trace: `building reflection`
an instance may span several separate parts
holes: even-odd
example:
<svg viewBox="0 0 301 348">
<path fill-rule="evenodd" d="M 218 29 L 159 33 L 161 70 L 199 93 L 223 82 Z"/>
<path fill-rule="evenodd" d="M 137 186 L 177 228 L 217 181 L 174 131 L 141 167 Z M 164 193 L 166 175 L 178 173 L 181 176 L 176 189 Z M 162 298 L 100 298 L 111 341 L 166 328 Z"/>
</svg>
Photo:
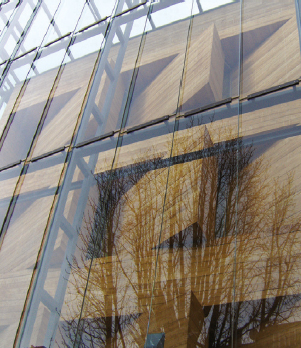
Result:
<svg viewBox="0 0 301 348">
<path fill-rule="evenodd" d="M 300 255 L 297 245 L 300 238 L 300 214 L 295 204 L 294 177 L 292 172 L 280 181 L 270 179 L 271 165 L 260 150 L 235 134 L 229 127 L 222 127 L 220 132 L 215 130 L 213 139 L 208 126 L 190 124 L 186 130 L 177 132 L 174 140 L 173 153 L 170 159 L 163 158 L 159 150 L 148 149 L 149 157 L 143 154 L 144 161 L 133 159 L 129 165 L 99 174 L 85 217 L 85 227 L 81 232 L 81 257 L 73 260 L 72 273 L 73 284 L 66 299 L 68 310 L 60 327 L 62 346 L 101 347 L 144 347 L 146 334 L 165 332 L 165 347 L 229 347 L 233 342 L 236 347 L 262 347 L 272 340 L 274 347 L 297 347 L 300 343 L 299 305 L 300 297 L 300 281 L 298 274 Z M 167 191 L 163 210 L 164 196 L 168 171 Z"/>
<path fill-rule="evenodd" d="M 300 106 L 300 1 L 255 0 L 212 2 L 210 11 L 201 0 L 124 1 L 107 1 L 78 1 L 72 12 L 66 2 L 56 1 L 45 22 L 46 1 L 39 0 L 26 15 L 23 10 L 28 1 L 0 5 L 1 13 L 10 5 L 13 22 L 9 19 L 1 37 L 6 42 L 12 30 L 20 25 L 18 17 L 23 11 L 24 21 L 17 33 L 14 50 L 2 59 L 0 139 L 1 209 L 2 222 L 0 262 L 2 266 L 0 343 L 6 347 L 149 347 L 164 343 L 164 347 L 265 347 L 300 347 L 300 225 L 301 171 L 299 149 L 301 145 Z M 50 27 L 39 30 L 42 38 L 28 40 L 43 21 Z M 67 16 L 73 27 L 65 30 Z"/>
</svg>

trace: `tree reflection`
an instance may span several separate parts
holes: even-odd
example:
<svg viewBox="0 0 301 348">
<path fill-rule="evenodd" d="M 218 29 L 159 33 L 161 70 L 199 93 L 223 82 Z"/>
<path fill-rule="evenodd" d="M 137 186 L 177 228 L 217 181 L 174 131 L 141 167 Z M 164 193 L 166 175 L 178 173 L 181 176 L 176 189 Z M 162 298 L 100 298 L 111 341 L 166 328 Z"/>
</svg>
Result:
<svg viewBox="0 0 301 348">
<path fill-rule="evenodd" d="M 290 343 L 281 340 L 281 332 L 290 330 L 299 317 L 300 284 L 298 269 L 300 254 L 298 250 L 300 217 L 295 205 L 294 179 L 292 174 L 281 180 L 271 179 L 272 167 L 263 156 L 257 156 L 255 147 L 246 144 L 243 138 L 237 138 L 229 127 L 209 127 L 191 124 L 189 128 L 175 135 L 172 159 L 165 159 L 160 150 L 155 148 L 142 149 L 139 155 L 127 166 L 97 175 L 97 188 L 85 214 L 85 225 L 81 231 L 80 258 L 74 259 L 72 267 L 73 288 L 67 301 L 68 310 L 61 328 L 63 345 L 83 347 L 143 347 L 148 325 L 150 333 L 166 332 L 165 347 L 230 347 L 232 339 L 236 347 L 245 346 L 261 347 L 272 338 L 283 346 L 299 346 L 298 338 L 290 334 Z M 168 186 L 163 213 L 163 205 L 167 178 Z M 156 275 L 153 293 L 152 289 L 156 267 Z M 84 306 L 81 300 L 85 295 Z"/>
</svg>

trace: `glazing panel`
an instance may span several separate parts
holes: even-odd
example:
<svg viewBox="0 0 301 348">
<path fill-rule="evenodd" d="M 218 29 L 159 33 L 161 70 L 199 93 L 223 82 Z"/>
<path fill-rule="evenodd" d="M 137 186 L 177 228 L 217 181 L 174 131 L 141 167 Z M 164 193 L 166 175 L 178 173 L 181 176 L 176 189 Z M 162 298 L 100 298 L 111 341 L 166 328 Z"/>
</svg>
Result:
<svg viewBox="0 0 301 348">
<path fill-rule="evenodd" d="M 5 60 L 9 59 L 15 48 L 18 41 L 19 40 L 24 29 L 33 12 L 34 9 L 38 2 L 38 0 L 33 0 L 31 1 L 25 1 L 21 2 L 14 14 L 10 26 L 5 29 L 5 34 L 2 38 L 0 44 L 0 61 L 2 62 Z"/>
<path fill-rule="evenodd" d="M 117 142 L 117 136 L 115 136 L 74 150 L 60 198 L 48 240 L 41 262 L 41 268 L 37 279 L 37 283 L 22 339 L 21 346 L 27 347 L 31 345 L 49 347 L 51 343 L 56 347 L 72 345 L 81 309 L 83 294 L 87 281 L 89 266 L 91 259 L 90 250 L 92 243 L 92 237 L 96 227 L 98 211 L 97 211 L 100 198 L 107 193 L 104 188 L 99 182 L 109 175 L 111 169 Z"/>
<path fill-rule="evenodd" d="M 164 335 L 164 347 L 230 347 L 231 339 L 231 307 L 233 288 L 233 268 L 235 245 L 237 172 L 237 151 L 239 140 L 237 136 L 238 104 L 233 102 L 228 105 L 178 120 L 177 130 L 174 135 L 173 147 L 168 176 L 168 184 L 160 237 L 156 244 L 156 277 L 153 284 L 152 304 L 146 346 L 154 347 L 148 343 L 156 335 Z"/>
<path fill-rule="evenodd" d="M 114 18 L 111 24 L 110 30 L 106 38 L 105 45 L 97 69 L 84 113 L 77 140 L 78 143 L 120 128 L 131 82 L 140 45 L 142 35 L 144 31 L 146 20 L 147 9 L 142 6 L 123 15 Z"/>
<path fill-rule="evenodd" d="M 114 9 L 116 0 L 94 0 L 87 2 L 87 3 L 77 25 L 76 30 L 80 30 L 92 24 L 112 15 L 113 9 Z"/>
<path fill-rule="evenodd" d="M 243 56 L 241 90 L 241 95 L 244 96 L 300 78 L 301 64 L 298 25 L 296 19 L 295 0 L 274 1 L 264 0 L 247 0 L 243 2 L 242 15 L 243 43 Z M 236 90 L 237 81 L 233 81 L 233 85 Z"/>
<path fill-rule="evenodd" d="M 139 5 L 148 2 L 144 0 L 120 0 L 116 3 L 118 3 L 115 13 L 115 15 L 118 15 L 125 11 L 129 11 Z"/>
<path fill-rule="evenodd" d="M 92 346 L 143 346 L 146 333 L 151 298 L 152 282 L 154 278 L 156 250 L 160 230 L 171 146 L 174 120 L 146 129 L 123 135 L 122 146 L 118 147 L 113 170 L 109 175 L 99 175 L 97 179 L 102 194 L 98 198 L 95 217 L 91 220 L 93 228 L 88 241 L 88 250 L 90 273 L 77 338 L 83 345 Z"/>
<path fill-rule="evenodd" d="M 32 274 L 36 266 L 37 257 L 52 204 L 60 176 L 65 155 L 60 154 L 31 164 L 26 175 L 12 216 L 1 247 L 0 256 L 1 269 L 0 272 L 0 285 L 1 289 L 0 308 L 0 323 L 1 327 L 0 336 L 1 345 L 8 347 L 12 347 L 25 301 Z"/>
<path fill-rule="evenodd" d="M 17 0 L 13 1 L 12 1 L 5 5 L 6 4 L 1 4 L 0 11 L 0 36 L 2 32 L 8 21 L 9 21 L 12 14 L 15 9 L 17 2 Z"/>
<path fill-rule="evenodd" d="M 195 14 L 192 21 L 189 38 L 189 48 L 187 52 L 183 85 L 183 92 L 181 96 L 181 111 L 185 113 L 191 110 L 199 108 L 238 95 L 238 89 L 232 87 L 234 81 L 237 81 L 239 61 L 239 41 L 240 19 L 240 2 L 226 4 L 223 0 L 223 5 L 210 10 Z M 208 4 L 201 2 L 202 6 L 206 9 Z"/>
<path fill-rule="evenodd" d="M 301 316 L 300 245 L 301 235 L 300 188 L 301 162 L 299 148 L 301 140 L 300 118 L 299 114 L 301 89 L 297 87 L 257 98 L 242 104 L 242 117 L 240 126 L 242 153 L 248 154 L 249 163 L 240 169 L 238 199 L 238 223 L 235 296 L 236 312 L 234 326 L 237 333 L 236 347 L 247 344 L 251 347 L 262 347 L 270 342 L 274 347 L 296 347 L 300 346 L 301 328 Z"/>
<path fill-rule="evenodd" d="M 42 52 L 40 57 L 34 62 L 27 77 L 27 82 L 23 87 L 22 96 L 20 96 L 16 107 L 11 114 L 9 119 L 10 125 L 2 146 L 0 154 L 0 167 L 16 161 L 25 159 L 27 155 L 40 120 L 47 102 L 50 103 L 49 98 L 50 92 L 53 88 L 54 83 L 57 78 L 58 71 L 64 57 L 66 48 L 69 40 L 67 39 L 45 48 Z M 55 103 L 58 109 L 64 105 L 66 96 L 64 94 L 56 98 L 60 100 L 60 103 Z M 11 98 L 15 95 L 13 92 Z M 57 101 L 54 97 L 54 101 Z"/>
<path fill-rule="evenodd" d="M 0 134 L 2 135 L 3 130 L 11 113 L 14 110 L 15 104 L 18 99 L 19 94 L 22 88 L 24 82 L 30 70 L 31 65 L 36 55 L 36 51 L 30 53 L 23 57 L 17 59 L 12 62 L 9 68 L 9 70 L 4 80 L 0 90 Z M 1 65 L 2 69 L 5 69 L 5 64 Z"/>
<path fill-rule="evenodd" d="M 37 13 L 20 47 L 17 52 L 17 56 L 35 47 L 39 47 L 43 40 L 43 39 L 47 32 L 49 26 L 54 14 L 56 11 L 60 3 L 60 0 L 44 0 Z"/>
<path fill-rule="evenodd" d="M 65 0 L 61 2 L 58 10 L 55 15 L 54 19 L 52 21 L 52 25 L 46 36 L 43 41 L 43 45 L 45 45 L 60 37 L 65 35 L 73 31 L 76 27 L 78 21 L 85 5 L 86 0 L 76 0 L 78 1 L 70 0 Z"/>
<path fill-rule="evenodd" d="M 148 21 L 147 31 L 144 38 L 142 55 L 136 67 L 136 73 L 135 88 L 132 96 L 130 109 L 126 126 L 131 127 L 167 115 L 175 114 L 178 110 L 178 103 L 180 87 L 183 72 L 188 36 L 188 31 L 190 23 L 192 10 L 192 0 L 187 0 L 180 3 L 176 2 L 165 6 L 159 3 L 152 4 L 152 12 Z"/>
<path fill-rule="evenodd" d="M 22 165 L 20 164 L 21 165 L 16 165 L 15 167 L 0 171 L 0 190 L 1 194 L 0 203 L 0 227 L 3 224 L 11 199 L 13 195 L 16 184 L 19 178 L 20 173 L 21 171 Z"/>
<path fill-rule="evenodd" d="M 64 66 L 59 78 L 56 83 L 55 93 L 50 106 L 46 114 L 46 118 L 36 146 L 34 151 L 33 156 L 37 156 L 70 143 L 79 114 L 80 115 L 83 105 L 85 96 L 87 92 L 94 68 L 99 55 L 99 51 L 102 47 L 104 36 L 108 23 L 104 21 L 88 30 L 81 32 L 76 35 L 74 43 L 68 49 L 68 53 L 64 60 Z M 44 76 L 39 76 L 41 83 L 45 80 Z"/>
</svg>

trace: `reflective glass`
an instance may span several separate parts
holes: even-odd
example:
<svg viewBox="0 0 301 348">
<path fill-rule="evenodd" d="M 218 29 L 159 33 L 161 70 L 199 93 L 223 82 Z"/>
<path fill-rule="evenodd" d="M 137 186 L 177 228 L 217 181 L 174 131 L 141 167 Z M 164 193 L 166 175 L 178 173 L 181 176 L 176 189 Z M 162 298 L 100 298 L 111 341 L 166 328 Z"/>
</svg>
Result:
<svg viewBox="0 0 301 348">
<path fill-rule="evenodd" d="M 12 20 L 9 27 L 5 30 L 5 34 L 2 38 L 0 44 L 0 62 L 9 59 L 14 50 L 18 41 L 19 40 L 24 29 L 33 13 L 33 11 L 39 0 L 33 0 L 31 1 L 25 1 L 21 2 L 13 16 Z"/>
<path fill-rule="evenodd" d="M 181 97 L 181 111 L 185 113 L 191 110 L 206 106 L 224 99 L 238 95 L 238 89 L 232 89 L 233 81 L 237 81 L 239 61 L 239 41 L 240 3 L 228 4 L 200 14 L 196 14 L 193 19 L 188 43 L 189 47 L 187 52 L 184 77 L 183 86 L 183 93 Z"/>
<path fill-rule="evenodd" d="M 123 135 L 122 143 L 117 149 L 113 170 L 108 177 L 103 175 L 98 177 L 99 193 L 98 204 L 93 208 L 97 213 L 92 221 L 91 236 L 88 240 L 88 258 L 91 258 L 89 280 L 83 306 L 80 324 L 78 328 L 78 337 L 83 345 L 92 346 L 143 346 L 146 334 L 155 268 L 156 256 L 156 248 L 158 244 L 162 215 L 174 123 L 174 119 L 139 131 Z"/>
<path fill-rule="evenodd" d="M 125 11 L 129 11 L 137 6 L 146 2 L 145 0 L 119 0 L 118 3 L 115 13 L 115 15 L 118 15 L 124 12 Z"/>
<path fill-rule="evenodd" d="M 97 69 L 84 113 L 77 140 L 78 143 L 120 128 L 132 78 L 143 32 L 145 27 L 147 10 L 143 6 L 135 10 L 113 19 L 105 44 Z"/>
<path fill-rule="evenodd" d="M 11 199 L 12 198 L 17 181 L 18 181 L 22 166 L 23 165 L 17 165 L 15 167 L 0 171 L 0 190 L 1 194 L 0 203 L 0 227 L 3 224 Z"/>
<path fill-rule="evenodd" d="M 39 122 L 43 113 L 45 105 L 49 99 L 50 92 L 57 77 L 58 70 L 64 58 L 66 48 L 69 40 L 63 40 L 58 43 L 45 48 L 42 52 L 39 58 L 35 60 L 27 78 L 29 82 L 24 85 L 22 96 L 19 97 L 18 103 L 11 116 L 9 122 L 11 122 L 9 129 L 0 152 L 0 167 L 16 161 L 25 159 L 27 155 Z M 57 97 L 62 103 L 56 103 L 56 107 L 60 108 L 66 98 L 66 94 Z M 58 100 L 52 99 L 56 102 Z"/>
<path fill-rule="evenodd" d="M 241 84 L 241 95 L 244 96 L 300 78 L 301 64 L 298 25 L 296 19 L 295 0 L 273 1 L 266 0 L 262 1 L 247 0 L 243 2 L 242 15 L 243 45 L 242 79 Z M 233 81 L 233 86 L 236 90 L 237 81 Z"/>
<path fill-rule="evenodd" d="M 81 148 L 75 149 L 69 166 L 64 186 L 60 195 L 58 206 L 43 258 L 40 272 L 23 335 L 21 346 L 26 347 L 32 345 L 49 347 L 50 342 L 55 342 L 55 346 L 62 346 L 64 339 L 67 346 L 73 344 L 83 299 L 83 292 L 86 285 L 91 257 L 89 249 L 92 244 L 93 233 L 99 212 L 97 207 L 102 196 L 106 194 L 104 186 L 111 170 L 117 142 L 117 137 L 111 137 Z M 104 185 L 100 186 L 103 179 Z"/>
<path fill-rule="evenodd" d="M 236 190 L 237 146 L 239 141 L 237 137 L 238 104 L 232 101 L 232 104 L 178 120 L 178 129 L 175 133 L 168 177 L 168 183 L 160 236 L 155 248 L 157 253 L 156 276 L 153 286 L 152 303 L 148 332 L 148 336 L 165 333 L 164 347 L 223 347 L 230 346 L 231 338 L 231 329 L 229 324 L 231 319 L 231 305 L 233 289 L 233 268 L 235 245 L 236 207 Z"/>
<path fill-rule="evenodd" d="M 300 224 L 301 182 L 300 149 L 301 145 L 300 114 L 301 101 L 300 72 L 300 12 L 296 12 L 301 0 L 117 0 L 43 0 L 35 16 L 33 10 L 40 0 L 23 0 L 14 12 L 15 0 L 0 7 L 0 73 L 4 72 L 1 88 L 0 121 L 0 225 L 2 229 L 0 256 L 0 346 L 27 348 L 159 347 L 246 348 L 301 347 Z M 43 42 L 40 49 L 20 55 Z M 3 27 L 10 16 L 11 26 Z M 29 170 L 20 177 L 21 168 Z"/>
<path fill-rule="evenodd" d="M 37 13 L 20 47 L 17 52 L 17 55 L 21 54 L 28 51 L 33 48 L 39 46 L 47 32 L 50 22 L 53 18 L 53 16 L 57 9 L 61 1 L 59 0 L 44 0 Z"/>
<path fill-rule="evenodd" d="M 38 156 L 44 153 L 69 144 L 71 140 L 77 120 L 83 106 L 84 98 L 86 94 L 96 61 L 103 42 L 104 34 L 107 28 L 107 22 L 102 22 L 88 30 L 82 32 L 77 35 L 74 42 L 68 49 L 68 53 L 64 60 L 64 66 L 59 78 L 51 104 L 47 112 L 45 121 L 43 127 L 33 154 L 33 156 Z M 44 83 L 45 78 L 42 74 L 39 78 L 40 82 Z"/>
<path fill-rule="evenodd" d="M 30 164 L 29 168 L 24 180 L 22 187 L 0 250 L 0 261 L 1 265 L 0 276 L 1 281 L 0 284 L 1 290 L 0 305 L 1 321 L 0 340 L 2 345 L 8 347 L 12 347 L 25 301 L 32 274 L 36 266 L 37 255 L 39 250 L 53 200 L 56 191 L 62 168 L 62 164 L 65 156 L 61 154 Z"/>
<path fill-rule="evenodd" d="M 36 52 L 32 52 L 22 57 L 17 59 L 11 63 L 9 70 L 4 80 L 0 90 L 0 134 L 2 135 L 3 130 L 11 113 L 15 110 L 15 105 L 17 100 L 19 100 L 19 95 L 22 90 L 23 84 L 30 70 L 31 65 L 36 55 Z"/>
<path fill-rule="evenodd" d="M 85 0 L 76 0 L 78 1 L 70 0 L 63 0 L 60 5 L 58 10 L 55 15 L 52 21 L 52 25 L 46 36 L 43 41 L 43 45 L 45 45 L 68 33 L 73 32 L 79 19 L 85 5 Z"/>
<path fill-rule="evenodd" d="M 15 9 L 17 2 L 17 0 L 13 1 L 10 1 L 5 7 L 3 3 L 1 6 L 0 13 L 0 34 L 2 33 L 4 28 L 9 20 Z"/>
<path fill-rule="evenodd" d="M 90 25 L 107 17 L 112 15 L 112 12 L 114 8 L 116 0 L 90 0 L 86 5 L 77 25 L 77 26 L 76 30 L 80 30 Z"/>
<path fill-rule="evenodd" d="M 264 96 L 242 104 L 242 115 L 240 127 L 241 142 L 238 198 L 237 243 L 235 296 L 235 319 L 233 326 L 236 333 L 236 347 L 247 344 L 251 347 L 261 347 L 271 341 L 272 347 L 296 347 L 300 345 L 301 329 L 300 325 L 301 317 L 300 245 L 301 237 L 300 231 L 301 217 L 300 207 L 301 195 L 301 163 L 299 149 L 301 140 L 300 117 L 299 112 L 301 91 L 299 87 L 295 89 L 290 88 L 285 91 Z"/>
<path fill-rule="evenodd" d="M 151 120 L 176 113 L 178 109 L 178 103 L 180 87 L 184 66 L 188 35 L 188 31 L 190 23 L 192 10 L 192 0 L 187 0 L 181 3 L 169 4 L 162 8 L 162 3 L 154 4 L 149 18 L 141 60 L 136 68 L 138 73 L 135 82 L 135 87 L 131 101 L 130 109 L 126 126 L 130 127 L 147 122 Z M 181 22 L 174 23 L 178 20 L 184 18 Z"/>
</svg>

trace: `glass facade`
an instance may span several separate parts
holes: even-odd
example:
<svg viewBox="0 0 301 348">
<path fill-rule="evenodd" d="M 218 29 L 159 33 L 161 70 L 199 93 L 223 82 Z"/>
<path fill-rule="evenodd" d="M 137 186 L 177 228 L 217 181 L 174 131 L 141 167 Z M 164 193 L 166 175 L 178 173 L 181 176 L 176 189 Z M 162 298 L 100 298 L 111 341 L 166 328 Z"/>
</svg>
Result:
<svg viewBox="0 0 301 348">
<path fill-rule="evenodd" d="M 301 4 L 299 0 L 5 0 L 0 3 L 0 346 L 7 348 L 179 347 L 228 348 L 299 348 L 301 344 L 301 154 L 301 90 L 300 83 Z"/>
</svg>

